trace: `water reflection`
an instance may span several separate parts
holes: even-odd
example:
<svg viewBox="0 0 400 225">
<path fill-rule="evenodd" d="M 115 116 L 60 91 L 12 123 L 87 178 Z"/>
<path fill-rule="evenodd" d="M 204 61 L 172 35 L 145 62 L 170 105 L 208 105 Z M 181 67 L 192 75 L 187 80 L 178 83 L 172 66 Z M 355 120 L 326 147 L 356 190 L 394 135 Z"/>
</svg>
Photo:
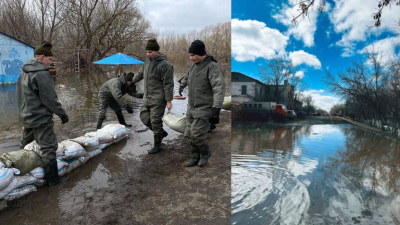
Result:
<svg viewBox="0 0 400 225">
<path fill-rule="evenodd" d="M 303 125 L 267 127 L 245 126 L 232 126 L 232 224 L 352 224 L 356 223 L 367 224 L 387 224 L 393 222 L 399 213 L 398 200 L 400 188 L 398 179 L 399 175 L 400 144 L 396 141 L 375 133 L 358 128 L 348 124 L 337 124 L 333 125 Z"/>
</svg>

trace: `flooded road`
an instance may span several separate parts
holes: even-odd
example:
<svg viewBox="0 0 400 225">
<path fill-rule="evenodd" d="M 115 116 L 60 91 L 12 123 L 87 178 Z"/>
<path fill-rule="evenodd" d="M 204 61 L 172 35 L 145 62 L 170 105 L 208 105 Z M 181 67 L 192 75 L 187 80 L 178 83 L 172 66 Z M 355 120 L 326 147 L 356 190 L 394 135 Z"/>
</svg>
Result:
<svg viewBox="0 0 400 225">
<path fill-rule="evenodd" d="M 307 125 L 294 123 L 282 125 L 270 125 L 266 126 L 246 124 L 236 124 L 232 126 L 232 207 L 232 224 L 399 224 L 400 214 L 400 165 L 400 142 L 384 136 L 346 123 L 338 122 L 332 124 L 319 124 Z"/>
<path fill-rule="evenodd" d="M 182 165 L 190 159 L 190 148 L 184 144 L 183 135 L 172 130 L 164 124 L 164 128 L 169 134 L 163 141 L 163 152 L 148 156 L 147 151 L 151 149 L 153 142 L 153 133 L 142 124 L 139 118 L 141 100 L 126 95 L 126 99 L 134 108 L 134 114 L 129 114 L 123 110 L 126 122 L 134 125 L 128 131 L 128 138 L 105 148 L 101 154 L 91 159 L 83 165 L 67 174 L 71 179 L 68 183 L 51 187 L 44 186 L 22 198 L 8 202 L 8 208 L 0 212 L 0 224 L 176 224 L 184 218 L 188 224 L 230 224 L 230 216 L 231 170 L 230 165 L 231 151 L 230 142 L 231 120 L 230 111 L 221 110 L 221 122 L 214 131 L 207 136 L 213 154 L 205 168 L 196 167 L 186 168 Z M 97 93 L 102 84 L 115 75 L 90 73 L 80 75 L 79 79 L 72 75 L 64 75 L 58 79 L 55 86 L 59 99 L 70 118 L 69 122 L 63 126 L 59 117 L 54 116 L 56 136 L 59 142 L 84 135 L 85 133 L 95 131 L 97 121 L 96 116 L 98 101 Z M 0 154 L 19 149 L 19 140 L 22 130 L 16 114 L 15 85 L 0 85 Z M 186 111 L 187 100 L 173 100 L 172 112 L 182 116 Z M 118 123 L 114 112 L 108 108 L 104 125 L 110 123 Z M 143 89 L 143 80 L 137 85 L 140 93 Z M 173 93 L 178 94 L 178 82 Z"/>
</svg>

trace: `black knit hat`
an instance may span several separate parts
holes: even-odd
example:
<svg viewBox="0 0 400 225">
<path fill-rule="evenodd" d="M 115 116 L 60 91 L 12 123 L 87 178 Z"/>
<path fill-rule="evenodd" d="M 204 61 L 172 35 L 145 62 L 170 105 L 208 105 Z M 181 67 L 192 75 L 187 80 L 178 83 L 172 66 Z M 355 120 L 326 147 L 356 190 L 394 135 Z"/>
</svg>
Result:
<svg viewBox="0 0 400 225">
<path fill-rule="evenodd" d="M 134 73 L 133 72 L 129 72 L 129 73 L 125 75 L 125 81 L 131 81 L 133 79 L 134 75 Z"/>
<path fill-rule="evenodd" d="M 149 39 L 147 42 L 145 49 L 145 50 L 158 51 L 159 51 L 160 47 L 156 40 L 157 39 Z"/>
<path fill-rule="evenodd" d="M 35 49 L 34 54 L 37 55 L 53 56 L 53 54 L 51 50 L 52 46 L 52 44 L 51 43 L 47 41 L 44 41 Z"/>
<path fill-rule="evenodd" d="M 206 55 L 205 46 L 203 42 L 199 40 L 196 40 L 192 42 L 188 52 L 196 55 L 202 56 Z"/>
</svg>

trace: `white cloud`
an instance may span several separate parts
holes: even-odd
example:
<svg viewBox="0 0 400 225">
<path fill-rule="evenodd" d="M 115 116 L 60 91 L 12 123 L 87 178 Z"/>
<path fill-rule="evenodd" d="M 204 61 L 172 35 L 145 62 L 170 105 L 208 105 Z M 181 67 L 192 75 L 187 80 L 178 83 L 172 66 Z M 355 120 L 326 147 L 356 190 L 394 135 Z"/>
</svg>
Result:
<svg viewBox="0 0 400 225">
<path fill-rule="evenodd" d="M 229 22 L 231 19 L 231 0 L 205 0 L 201 1 L 185 0 L 174 1 L 156 0 L 138 0 L 137 3 L 145 18 L 150 22 L 153 29 L 161 31 L 171 31 L 179 33 L 183 33 L 194 30 L 200 30 L 208 26 L 212 26 L 221 23 Z"/>
<path fill-rule="evenodd" d="M 302 92 L 303 96 L 308 96 L 310 95 L 312 97 L 314 104 L 317 108 L 320 108 L 328 112 L 329 112 L 332 106 L 340 102 L 340 99 L 336 97 L 327 95 L 322 95 L 324 94 L 324 90 L 310 90 Z"/>
<path fill-rule="evenodd" d="M 242 62 L 247 61 L 253 61 L 257 58 L 261 58 L 270 59 L 277 55 L 281 56 L 285 54 L 285 48 L 287 45 L 288 37 L 280 33 L 278 30 L 267 27 L 265 23 L 254 20 L 244 20 L 232 19 L 231 23 L 232 31 L 232 55 L 236 61 Z"/>
<path fill-rule="evenodd" d="M 320 69 L 321 67 L 321 63 L 316 56 L 305 52 L 302 50 L 298 50 L 300 51 L 291 52 L 289 53 L 289 57 L 295 67 L 296 66 L 302 64 L 307 64 L 305 65 L 311 66 L 317 69 Z"/>
<path fill-rule="evenodd" d="M 299 77 L 297 78 L 302 79 L 304 78 L 304 71 L 298 71 L 295 73 L 295 77 Z"/>
<path fill-rule="evenodd" d="M 298 7 L 298 2 L 292 0 L 288 2 L 292 5 L 288 6 L 283 4 L 282 10 L 277 14 L 273 15 L 273 19 L 274 18 L 283 24 L 288 27 L 287 35 L 293 35 L 295 39 L 303 41 L 305 46 L 310 47 L 314 45 L 314 34 L 316 30 L 317 21 L 318 13 L 314 12 L 316 9 L 311 9 L 310 13 L 307 17 L 298 19 L 296 24 L 292 23 L 293 16 L 295 16 L 299 14 Z M 319 4 L 315 4 L 316 7 Z"/>
<path fill-rule="evenodd" d="M 382 19 L 381 17 L 382 25 L 378 28 L 375 27 L 369 28 L 374 25 L 374 21 L 371 15 L 377 11 L 377 6 L 378 2 L 375 0 L 334 0 L 335 5 L 330 14 L 331 23 L 333 23 L 335 32 L 342 34 L 342 38 L 336 44 L 339 46 L 345 47 L 344 52 L 342 56 L 348 56 L 354 54 L 355 43 L 361 41 L 366 41 L 368 36 L 381 34 L 383 31 L 388 30 L 394 31 L 394 23 L 397 18 L 398 20 L 398 7 L 396 6 L 391 8 L 387 7 L 383 10 Z"/>
<path fill-rule="evenodd" d="M 383 39 L 375 42 L 365 47 L 361 50 L 360 49 L 359 53 L 365 53 L 368 51 L 373 51 L 378 52 L 381 57 L 382 55 L 382 59 L 385 61 L 391 58 L 396 57 L 395 48 L 397 45 L 399 40 L 398 37 L 391 37 L 389 38 Z M 397 54 L 397 58 L 399 55 L 400 54 Z"/>
</svg>

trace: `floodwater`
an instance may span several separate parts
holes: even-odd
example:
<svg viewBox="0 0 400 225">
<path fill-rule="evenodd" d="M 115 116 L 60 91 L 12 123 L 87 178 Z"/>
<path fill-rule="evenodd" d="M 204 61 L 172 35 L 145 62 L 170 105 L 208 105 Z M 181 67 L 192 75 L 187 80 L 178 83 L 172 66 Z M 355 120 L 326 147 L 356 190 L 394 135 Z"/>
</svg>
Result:
<svg viewBox="0 0 400 225">
<path fill-rule="evenodd" d="M 123 108 L 123 112 L 126 122 L 134 126 L 128 130 L 128 138 L 123 140 L 104 149 L 102 154 L 93 158 L 79 168 L 66 175 L 72 178 L 67 184 L 53 187 L 39 187 L 37 193 L 30 199 L 32 213 L 26 215 L 21 218 L 16 219 L 13 214 L 18 213 L 18 209 L 2 211 L 0 215 L 2 221 L 10 221 L 14 224 L 22 224 L 27 222 L 35 224 L 39 224 L 44 222 L 55 223 L 62 214 L 77 212 L 84 206 L 84 201 L 100 188 L 108 188 L 114 186 L 114 180 L 124 176 L 124 170 L 131 159 L 147 153 L 151 149 L 153 142 L 153 133 L 142 124 L 139 117 L 139 113 L 142 100 L 126 95 L 126 99 L 134 109 L 134 114 L 128 114 Z M 69 116 L 69 122 L 63 126 L 59 117 L 54 116 L 56 134 L 59 143 L 64 140 L 78 137 L 94 131 L 97 123 L 96 115 L 98 103 L 98 92 L 102 84 L 116 75 L 114 74 L 98 74 L 94 73 L 86 74 L 81 73 L 79 77 L 70 74 L 61 76 L 54 84 L 60 101 Z M 0 86 L 0 154 L 11 151 L 19 150 L 19 140 L 22 129 L 18 121 L 15 96 L 16 91 L 15 84 Z M 187 100 L 174 100 L 171 112 L 182 115 L 186 112 Z M 170 134 L 162 142 L 167 144 L 176 139 L 181 134 L 172 130 L 164 124 L 164 129 Z M 103 124 L 103 126 L 109 123 L 118 123 L 115 113 L 109 108 L 106 113 L 107 118 Z M 143 80 L 138 85 L 138 91 L 143 92 Z M 178 93 L 178 86 L 176 82 L 174 94 Z M 46 208 L 41 207 L 44 201 L 48 203 Z M 104 204 L 111 200 L 104 198 Z"/>
<path fill-rule="evenodd" d="M 350 124 L 326 124 L 302 125 L 293 123 L 284 125 L 270 125 L 266 126 L 246 124 L 232 126 L 232 195 L 231 199 L 232 219 L 232 224 L 382 224 L 399 224 L 400 218 L 400 142 Z"/>
</svg>

